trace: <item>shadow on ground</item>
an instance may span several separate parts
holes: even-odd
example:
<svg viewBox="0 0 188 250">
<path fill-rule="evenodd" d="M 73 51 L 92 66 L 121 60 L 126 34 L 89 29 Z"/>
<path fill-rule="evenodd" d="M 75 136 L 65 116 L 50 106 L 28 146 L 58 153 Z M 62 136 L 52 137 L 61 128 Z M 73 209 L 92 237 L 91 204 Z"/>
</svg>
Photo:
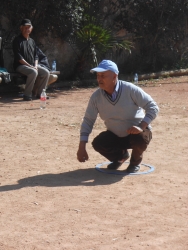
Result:
<svg viewBox="0 0 188 250">
<path fill-rule="evenodd" d="M 71 171 L 63 173 L 55 174 L 50 174 L 38 175 L 25 178 L 18 181 L 18 184 L 0 186 L 0 192 L 2 192 L 16 190 L 27 187 L 44 186 L 48 187 L 79 186 L 92 186 L 105 185 L 109 185 L 115 183 L 119 181 L 124 177 L 120 175 L 109 175 L 102 173 L 99 172 L 94 169 L 79 169 L 77 170 Z"/>
<path fill-rule="evenodd" d="M 0 96 L 0 106 L 1 104 L 5 104 L 18 103 L 23 102 L 23 92 L 13 92 L 11 93 L 1 93 Z M 50 89 L 52 90 L 47 90 L 47 94 L 52 100 L 56 98 L 60 95 L 70 95 L 72 90 L 62 89 L 54 90 Z M 33 100 L 33 101 L 38 100 L 38 99 L 34 97 Z"/>
</svg>

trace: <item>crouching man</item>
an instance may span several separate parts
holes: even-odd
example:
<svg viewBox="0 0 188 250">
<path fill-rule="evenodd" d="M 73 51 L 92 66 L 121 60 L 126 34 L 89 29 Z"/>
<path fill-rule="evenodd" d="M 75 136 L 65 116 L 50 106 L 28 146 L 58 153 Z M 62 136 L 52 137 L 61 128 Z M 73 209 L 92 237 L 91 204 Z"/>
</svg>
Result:
<svg viewBox="0 0 188 250">
<path fill-rule="evenodd" d="M 95 68 L 91 69 L 91 72 L 97 72 L 97 79 L 99 87 L 92 95 L 89 101 L 81 127 L 79 147 L 77 153 L 77 160 L 84 163 L 89 158 L 86 149 L 86 144 L 98 114 L 105 123 L 107 130 L 102 132 L 93 140 L 92 144 L 94 149 L 109 160 L 111 163 L 106 167 L 109 169 L 117 169 L 130 157 L 130 162 L 125 172 L 132 173 L 139 171 L 140 167 L 139 165 L 143 158 L 143 153 L 146 149 L 152 138 L 151 126 L 150 124 L 156 117 L 159 109 L 152 97 L 146 93 L 140 88 L 131 83 L 119 80 L 118 79 L 118 73 L 119 73 L 117 65 L 113 62 L 109 60 L 104 60 Z M 129 155 L 128 149 L 132 149 L 131 158 Z"/>
</svg>

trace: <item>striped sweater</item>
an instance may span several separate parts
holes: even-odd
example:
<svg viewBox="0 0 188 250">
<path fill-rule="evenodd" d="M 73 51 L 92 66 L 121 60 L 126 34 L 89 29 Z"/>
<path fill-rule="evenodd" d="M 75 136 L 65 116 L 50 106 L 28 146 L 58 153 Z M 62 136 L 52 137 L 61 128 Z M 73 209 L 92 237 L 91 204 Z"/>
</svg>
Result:
<svg viewBox="0 0 188 250">
<path fill-rule="evenodd" d="M 113 102 L 105 91 L 99 88 L 92 95 L 89 101 L 81 127 L 80 134 L 80 140 L 88 142 L 88 137 L 92 130 L 98 114 L 104 122 L 107 129 L 115 134 L 120 137 L 124 137 L 128 135 L 126 131 L 129 128 L 133 126 L 138 126 L 141 121 L 145 121 L 148 125 L 154 120 L 157 114 L 159 109 L 157 105 L 150 95 L 146 93 L 140 88 L 131 83 L 119 80 L 119 89 L 115 100 Z M 151 128 L 150 124 L 148 128 Z"/>
</svg>

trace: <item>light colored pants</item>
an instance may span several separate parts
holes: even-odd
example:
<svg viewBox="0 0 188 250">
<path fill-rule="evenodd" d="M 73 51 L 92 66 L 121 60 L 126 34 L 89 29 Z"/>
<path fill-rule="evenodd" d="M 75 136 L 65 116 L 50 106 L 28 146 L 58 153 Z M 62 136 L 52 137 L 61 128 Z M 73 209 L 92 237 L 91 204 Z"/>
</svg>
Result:
<svg viewBox="0 0 188 250">
<path fill-rule="evenodd" d="M 48 83 L 49 76 L 50 74 L 48 70 L 43 67 L 42 68 L 39 64 L 38 66 L 38 70 L 35 69 L 27 66 L 25 65 L 21 65 L 17 67 L 16 71 L 22 74 L 27 76 L 27 78 L 24 93 L 25 96 L 32 97 L 32 92 L 36 95 L 40 96 L 41 93 L 44 88 L 45 90 Z"/>
</svg>

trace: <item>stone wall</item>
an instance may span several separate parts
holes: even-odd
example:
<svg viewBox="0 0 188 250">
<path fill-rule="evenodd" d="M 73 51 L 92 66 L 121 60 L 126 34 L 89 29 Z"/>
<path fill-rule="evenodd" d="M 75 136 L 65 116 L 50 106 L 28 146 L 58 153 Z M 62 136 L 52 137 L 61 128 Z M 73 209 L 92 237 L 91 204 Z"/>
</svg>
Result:
<svg viewBox="0 0 188 250">
<path fill-rule="evenodd" d="M 65 79 L 69 77 L 70 75 L 74 74 L 74 71 L 77 59 L 77 55 L 76 55 L 74 50 L 73 49 L 69 44 L 69 43 L 59 38 L 53 38 L 50 33 L 47 37 L 41 37 L 36 40 L 40 41 L 41 45 L 38 45 L 41 49 L 46 55 L 48 58 L 50 66 L 51 65 L 53 60 L 56 60 L 57 68 L 57 70 L 61 72 L 60 79 Z"/>
</svg>

